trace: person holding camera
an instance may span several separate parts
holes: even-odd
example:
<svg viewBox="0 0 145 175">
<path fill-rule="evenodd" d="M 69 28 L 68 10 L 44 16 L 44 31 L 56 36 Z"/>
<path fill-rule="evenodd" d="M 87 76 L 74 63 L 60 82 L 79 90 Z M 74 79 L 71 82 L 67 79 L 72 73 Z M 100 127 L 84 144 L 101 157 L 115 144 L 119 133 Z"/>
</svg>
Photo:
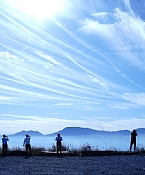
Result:
<svg viewBox="0 0 145 175">
<path fill-rule="evenodd" d="M 27 134 L 25 140 L 24 138 L 23 146 L 25 146 L 26 150 L 26 157 L 28 154 L 28 149 L 30 153 L 30 156 L 32 156 L 31 149 L 30 141 L 31 137 Z"/>
<path fill-rule="evenodd" d="M 131 138 L 130 147 L 130 151 L 131 151 L 133 144 L 134 146 L 134 152 L 136 149 L 136 142 L 137 130 L 136 132 L 135 128 L 131 134 Z"/>
<path fill-rule="evenodd" d="M 7 141 L 9 141 L 8 136 L 7 137 L 4 133 L 2 140 L 2 150 L 3 156 L 6 156 L 7 154 L 8 146 Z"/>
</svg>

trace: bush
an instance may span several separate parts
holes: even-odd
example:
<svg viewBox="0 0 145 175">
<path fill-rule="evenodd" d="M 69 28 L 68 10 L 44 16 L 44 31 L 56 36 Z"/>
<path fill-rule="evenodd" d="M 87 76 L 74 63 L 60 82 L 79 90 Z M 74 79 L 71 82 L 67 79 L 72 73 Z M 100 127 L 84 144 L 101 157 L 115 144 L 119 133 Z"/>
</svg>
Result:
<svg viewBox="0 0 145 175">
<path fill-rule="evenodd" d="M 11 147 L 13 148 L 9 148 L 8 151 L 21 151 L 23 150 L 19 147 Z"/>
<path fill-rule="evenodd" d="M 40 152 L 45 151 L 47 150 L 43 147 L 37 147 L 33 146 L 31 147 L 32 155 L 39 155 Z"/>
<path fill-rule="evenodd" d="M 69 153 L 70 149 L 70 146 L 65 144 L 66 143 L 62 144 L 62 151 L 68 151 Z M 55 152 L 56 152 L 56 145 L 54 143 L 51 148 L 48 148 L 48 151 Z"/>
<path fill-rule="evenodd" d="M 145 147 L 141 144 L 137 146 L 136 149 L 137 152 L 145 153 Z"/>
<path fill-rule="evenodd" d="M 81 146 L 81 151 L 93 151 L 93 147 L 89 144 L 88 143 Z"/>
<path fill-rule="evenodd" d="M 91 146 L 88 142 L 87 144 L 83 144 L 80 149 L 80 151 L 99 151 L 99 146 L 95 146 L 97 147 Z"/>
</svg>

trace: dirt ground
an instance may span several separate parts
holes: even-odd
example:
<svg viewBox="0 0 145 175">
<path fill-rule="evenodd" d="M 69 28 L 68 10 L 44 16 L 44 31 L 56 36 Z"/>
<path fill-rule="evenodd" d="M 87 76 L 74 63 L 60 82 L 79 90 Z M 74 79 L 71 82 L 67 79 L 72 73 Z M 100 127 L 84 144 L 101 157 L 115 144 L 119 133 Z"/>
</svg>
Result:
<svg viewBox="0 0 145 175">
<path fill-rule="evenodd" d="M 26 158 L 22 156 L 9 156 L 4 158 L 0 156 L 0 175 L 61 175 L 114 175 L 143 175 L 145 174 L 145 170 L 142 168 L 145 168 L 145 156 L 137 155 L 131 155 L 127 156 L 122 155 L 118 156 L 96 156 L 92 157 L 88 156 L 71 156 L 73 157 L 67 156 L 62 157 L 50 156 L 35 156 L 28 158 Z"/>
</svg>

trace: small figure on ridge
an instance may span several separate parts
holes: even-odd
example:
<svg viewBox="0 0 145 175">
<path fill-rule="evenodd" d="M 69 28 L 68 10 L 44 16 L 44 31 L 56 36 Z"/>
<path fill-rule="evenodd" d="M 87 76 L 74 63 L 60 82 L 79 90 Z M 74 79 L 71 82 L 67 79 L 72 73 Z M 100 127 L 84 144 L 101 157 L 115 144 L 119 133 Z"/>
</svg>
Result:
<svg viewBox="0 0 145 175">
<path fill-rule="evenodd" d="M 58 135 L 57 133 L 57 137 L 55 138 L 56 142 L 57 152 L 58 154 L 60 152 L 61 154 L 61 144 L 62 138 L 59 133 Z"/>
<path fill-rule="evenodd" d="M 135 129 L 134 129 L 132 133 L 131 134 L 131 138 L 130 147 L 130 151 L 131 151 L 133 144 L 134 146 L 134 152 L 136 149 L 136 139 L 137 133 Z"/>
<path fill-rule="evenodd" d="M 7 137 L 4 133 L 2 140 L 2 148 L 3 156 L 6 156 L 7 154 L 8 146 L 7 141 L 9 141 L 8 136 Z"/>
<path fill-rule="evenodd" d="M 30 156 L 32 156 L 31 149 L 30 141 L 31 137 L 27 134 L 25 140 L 24 138 L 23 146 L 25 146 L 26 150 L 26 157 L 28 154 L 28 149 L 30 153 Z"/>
</svg>

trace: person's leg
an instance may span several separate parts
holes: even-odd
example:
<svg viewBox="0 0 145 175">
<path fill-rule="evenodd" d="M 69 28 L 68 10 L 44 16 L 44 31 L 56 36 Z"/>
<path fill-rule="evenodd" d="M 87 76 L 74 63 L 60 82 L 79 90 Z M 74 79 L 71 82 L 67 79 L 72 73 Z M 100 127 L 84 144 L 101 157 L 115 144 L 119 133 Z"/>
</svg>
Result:
<svg viewBox="0 0 145 175">
<path fill-rule="evenodd" d="M 28 154 L 28 144 L 26 144 L 26 157 Z"/>
<path fill-rule="evenodd" d="M 60 141 L 60 145 L 59 148 L 61 154 L 61 150 L 62 146 Z"/>
<path fill-rule="evenodd" d="M 5 155 L 7 155 L 7 151 L 8 147 L 6 143 L 5 148 Z"/>
<path fill-rule="evenodd" d="M 31 149 L 31 145 L 29 143 L 29 147 L 30 155 L 32 155 Z"/>
<path fill-rule="evenodd" d="M 5 151 L 4 145 L 3 144 L 2 147 L 2 151 L 4 157 Z"/>
<path fill-rule="evenodd" d="M 130 146 L 130 151 L 131 151 L 133 143 L 131 141 Z"/>
<path fill-rule="evenodd" d="M 3 144 L 2 148 L 3 156 L 6 156 L 7 154 L 7 145 L 5 144 Z"/>
<path fill-rule="evenodd" d="M 57 154 L 59 151 L 59 145 L 57 141 L 56 145 L 57 149 Z"/>
<path fill-rule="evenodd" d="M 136 140 L 134 143 L 134 151 L 136 151 Z"/>
</svg>

